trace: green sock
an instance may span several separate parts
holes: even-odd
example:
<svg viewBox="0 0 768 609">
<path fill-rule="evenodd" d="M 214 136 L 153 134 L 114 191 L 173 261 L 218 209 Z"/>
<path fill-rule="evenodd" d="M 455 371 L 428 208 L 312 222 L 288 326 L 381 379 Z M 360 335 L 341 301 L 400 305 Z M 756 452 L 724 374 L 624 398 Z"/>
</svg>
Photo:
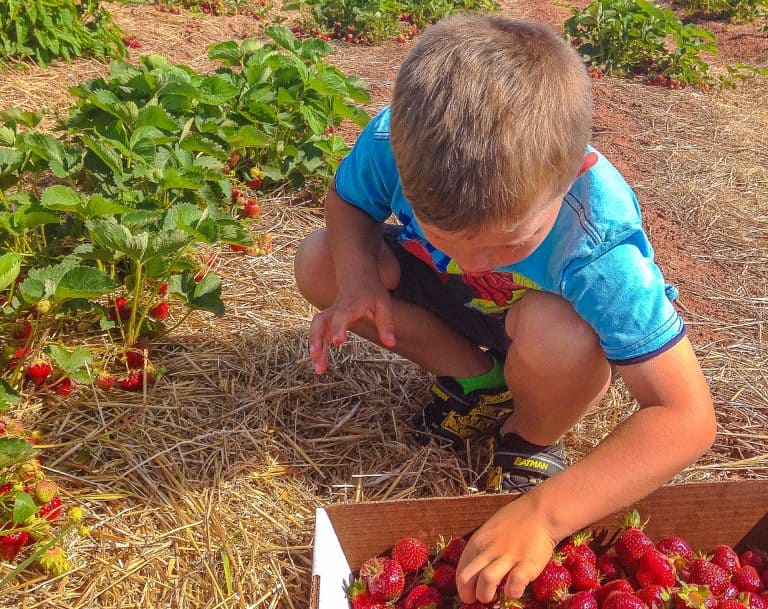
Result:
<svg viewBox="0 0 768 609">
<path fill-rule="evenodd" d="M 460 385 L 465 394 L 481 389 L 498 389 L 506 387 L 506 382 L 502 365 L 495 357 L 491 356 L 493 363 L 492 368 L 487 372 L 479 376 L 462 378 L 455 378 L 456 382 Z"/>
</svg>

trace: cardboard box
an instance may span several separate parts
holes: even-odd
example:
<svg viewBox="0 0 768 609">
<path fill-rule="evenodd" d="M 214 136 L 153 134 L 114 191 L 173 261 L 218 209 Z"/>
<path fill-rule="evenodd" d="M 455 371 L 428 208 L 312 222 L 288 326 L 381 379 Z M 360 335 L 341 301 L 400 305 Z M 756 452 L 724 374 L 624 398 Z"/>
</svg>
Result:
<svg viewBox="0 0 768 609">
<path fill-rule="evenodd" d="M 398 538 L 409 536 L 420 538 L 431 548 L 440 536 L 466 536 L 476 529 L 494 512 L 514 498 L 507 494 L 330 505 L 316 510 L 312 583 L 310 609 L 349 609 L 344 590 L 350 581 L 352 573 L 368 558 L 386 553 Z M 733 545 L 740 551 L 750 546 L 768 549 L 768 480 L 745 481 L 667 486 L 627 509 L 637 509 L 644 519 L 651 517 L 645 532 L 655 541 L 666 535 L 675 534 L 687 539 L 694 549 L 710 550 L 718 544 Z M 591 528 L 611 534 L 618 528 L 615 514 L 594 524 Z"/>
</svg>

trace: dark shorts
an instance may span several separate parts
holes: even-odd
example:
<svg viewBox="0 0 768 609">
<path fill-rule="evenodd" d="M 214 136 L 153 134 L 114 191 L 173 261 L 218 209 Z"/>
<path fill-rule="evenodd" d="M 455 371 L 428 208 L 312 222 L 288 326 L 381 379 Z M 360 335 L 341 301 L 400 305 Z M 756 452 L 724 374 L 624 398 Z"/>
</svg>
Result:
<svg viewBox="0 0 768 609">
<path fill-rule="evenodd" d="M 475 344 L 505 355 L 510 343 L 504 327 L 504 315 L 490 315 L 465 306 L 469 296 L 466 287 L 457 276 L 450 278 L 437 272 L 424 262 L 404 249 L 398 239 L 402 227 L 398 225 L 386 224 L 384 230 L 384 241 L 394 253 L 400 265 L 401 276 L 399 285 L 393 293 L 394 297 L 423 307 L 434 313 L 450 326 Z"/>
</svg>

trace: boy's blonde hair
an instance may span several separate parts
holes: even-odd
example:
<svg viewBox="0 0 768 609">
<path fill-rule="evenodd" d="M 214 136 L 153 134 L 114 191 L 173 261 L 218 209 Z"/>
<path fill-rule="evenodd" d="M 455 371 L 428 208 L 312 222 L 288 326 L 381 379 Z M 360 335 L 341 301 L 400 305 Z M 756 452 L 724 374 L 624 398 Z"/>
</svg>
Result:
<svg viewBox="0 0 768 609">
<path fill-rule="evenodd" d="M 404 192 L 420 219 L 444 231 L 477 231 L 494 226 L 513 227 L 534 201 L 549 200 L 566 191 L 581 166 L 590 135 L 592 110 L 589 78 L 577 53 L 548 26 L 494 16 L 460 15 L 442 21 L 426 30 L 403 63 L 396 78 L 391 111 L 391 141 Z"/>
</svg>

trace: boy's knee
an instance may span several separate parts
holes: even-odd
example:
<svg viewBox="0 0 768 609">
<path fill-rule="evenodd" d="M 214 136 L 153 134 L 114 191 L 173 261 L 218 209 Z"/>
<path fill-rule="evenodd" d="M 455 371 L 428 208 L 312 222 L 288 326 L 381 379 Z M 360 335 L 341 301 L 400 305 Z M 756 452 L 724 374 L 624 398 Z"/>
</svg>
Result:
<svg viewBox="0 0 768 609">
<path fill-rule="evenodd" d="M 318 229 L 306 237 L 298 247 L 294 260 L 294 274 L 297 286 L 301 294 L 311 303 L 317 305 L 328 297 L 321 292 L 327 292 L 327 286 L 335 284 L 333 273 L 333 267 L 330 248 L 326 229 Z"/>
<path fill-rule="evenodd" d="M 554 356 L 560 358 L 574 358 L 586 360 L 592 357 L 603 357 L 598 337 L 592 327 L 579 316 L 570 303 L 557 295 L 544 292 L 528 291 L 521 300 L 510 308 L 505 320 L 505 329 L 512 341 L 511 348 L 519 358 L 533 362 L 542 362 Z"/>
</svg>

